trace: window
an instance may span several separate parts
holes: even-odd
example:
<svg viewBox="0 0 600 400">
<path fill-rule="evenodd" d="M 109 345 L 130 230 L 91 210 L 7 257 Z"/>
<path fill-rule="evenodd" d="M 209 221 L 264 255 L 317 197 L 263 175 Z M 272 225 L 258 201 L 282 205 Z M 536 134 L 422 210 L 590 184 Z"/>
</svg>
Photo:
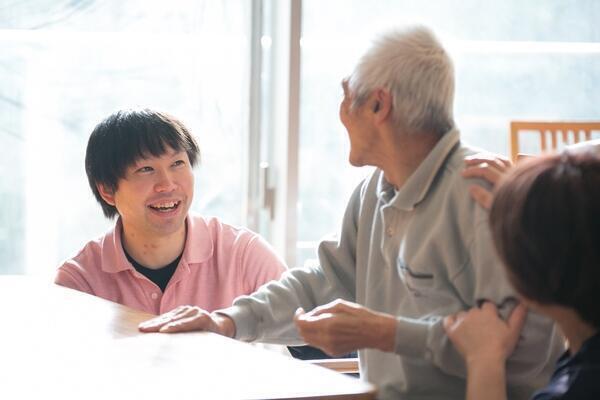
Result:
<svg viewBox="0 0 600 400">
<path fill-rule="evenodd" d="M 243 0 L 212 1 L 208 0 L 181 0 L 162 2 L 108 0 L 104 1 L 35 0 L 26 2 L 9 2 L 0 6 L 0 140 L 3 153 L 0 162 L 0 273 L 53 273 L 60 261 L 71 255 L 91 238 L 99 236 L 113 224 L 105 220 L 88 187 L 83 164 L 87 139 L 96 123 L 118 109 L 134 107 L 148 107 L 164 110 L 183 120 L 200 141 L 203 162 L 196 171 L 196 186 L 193 210 L 219 216 L 232 223 L 242 224 L 245 149 L 248 107 L 250 4 Z"/>
<path fill-rule="evenodd" d="M 177 0 L 166 2 L 103 0 L 33 0 L 0 5 L 0 143 L 4 153 L 0 166 L 0 273 L 31 272 L 53 273 L 55 266 L 91 238 L 101 235 L 112 223 L 104 219 L 87 185 L 83 164 L 86 140 L 94 125 L 116 109 L 139 106 L 161 109 L 181 118 L 199 139 L 203 160 L 196 172 L 197 186 L 192 210 L 256 229 L 265 235 L 293 267 L 314 262 L 318 240 L 328 233 L 337 233 L 348 197 L 370 168 L 357 169 L 348 165 L 349 142 L 337 115 L 341 95 L 340 80 L 348 74 L 376 34 L 403 24 L 424 23 L 438 34 L 454 58 L 456 74 L 455 120 L 465 142 L 496 152 L 508 154 L 508 122 L 514 119 L 598 119 L 600 68 L 600 4 L 594 0 L 505 1 L 499 2 L 432 0 L 425 3 L 406 0 L 251 0 Z M 268 160 L 270 168 L 261 170 L 257 164 Z M 275 203 L 270 211 L 263 205 Z"/>
<path fill-rule="evenodd" d="M 454 60 L 457 83 L 455 101 L 455 120 L 465 142 L 491 151 L 508 154 L 509 121 L 514 119 L 569 120 L 598 120 L 600 96 L 600 29 L 596 22 L 600 17 L 600 4 L 594 0 L 527 2 L 512 0 L 498 2 L 473 0 L 460 1 L 438 0 L 423 2 L 404 0 L 381 0 L 374 2 L 355 0 L 303 0 L 302 29 L 298 220 L 298 265 L 315 258 L 315 247 L 323 234 L 338 232 L 345 205 L 353 189 L 367 172 L 349 166 L 347 159 L 349 149 L 345 130 L 338 120 L 338 108 L 341 97 L 340 80 L 349 74 L 357 60 L 378 33 L 403 24 L 421 23 L 432 28 L 445 44 Z"/>
</svg>

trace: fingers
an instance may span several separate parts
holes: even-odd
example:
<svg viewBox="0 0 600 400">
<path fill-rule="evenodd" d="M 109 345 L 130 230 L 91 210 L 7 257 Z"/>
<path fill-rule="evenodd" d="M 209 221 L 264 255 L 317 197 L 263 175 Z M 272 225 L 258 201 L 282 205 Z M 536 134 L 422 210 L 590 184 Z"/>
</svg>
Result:
<svg viewBox="0 0 600 400">
<path fill-rule="evenodd" d="M 173 310 L 157 317 L 139 324 L 138 329 L 142 332 L 179 332 L 191 330 L 203 330 L 206 323 L 201 317 L 208 314 L 207 312 L 196 306 L 181 306 Z"/>
<path fill-rule="evenodd" d="M 138 325 L 138 329 L 142 332 L 158 332 L 162 326 L 186 316 L 190 313 L 194 311 L 195 307 L 186 305 L 184 306 L 180 306 L 170 311 L 152 319 L 143 322 Z"/>
<path fill-rule="evenodd" d="M 512 165 L 510 161 L 504 157 L 484 154 L 479 154 L 465 158 L 465 163 L 467 167 L 462 172 L 463 177 L 468 178 L 479 178 L 487 181 L 494 186 L 503 177 L 506 172 Z M 469 187 L 470 196 L 479 204 L 487 210 L 491 207 L 493 196 L 490 190 L 478 185 L 473 185 Z"/>
<path fill-rule="evenodd" d="M 294 318 L 294 322 L 298 331 L 300 335 L 307 344 L 313 345 L 317 345 L 319 335 L 320 335 L 321 328 L 322 322 L 321 324 L 322 317 L 319 319 L 315 317 L 312 317 L 306 313 L 300 308 L 296 310 Z"/>
<path fill-rule="evenodd" d="M 446 316 L 443 320 L 443 327 L 445 332 L 447 336 L 460 353 L 464 356 L 465 352 L 461 350 L 463 346 L 463 342 L 469 339 L 465 338 L 469 331 L 465 331 L 469 324 L 464 324 L 465 320 L 467 317 L 468 313 L 461 310 L 460 312 Z"/>
<path fill-rule="evenodd" d="M 497 161 L 503 164 L 506 170 L 512 167 L 513 165 L 512 161 L 508 158 L 503 156 L 497 156 Z"/>
<path fill-rule="evenodd" d="M 319 348 L 327 354 L 334 357 L 365 347 L 365 342 L 364 331 L 357 327 L 355 318 L 346 314 L 321 313 L 315 316 L 312 312 L 305 313 L 299 308 L 295 314 L 294 321 L 300 335 L 306 344 Z"/>
<path fill-rule="evenodd" d="M 456 323 L 456 317 L 453 315 L 448 315 L 450 316 L 446 316 L 443 320 L 443 326 L 446 333 L 446 334 L 450 335 L 451 332 L 453 328 Z"/>
<path fill-rule="evenodd" d="M 499 314 L 497 306 L 493 303 L 485 300 L 480 307 L 474 307 L 466 311 L 462 311 L 449 315 L 443 319 L 443 323 L 444 329 L 449 336 L 463 325 L 475 325 L 483 326 L 483 324 L 490 326 L 489 324 L 496 323 L 501 324 L 506 329 L 512 332 L 511 337 L 517 338 L 525 322 L 527 311 L 526 307 L 520 304 L 514 309 L 507 320 L 503 321 Z"/>
<path fill-rule="evenodd" d="M 295 320 L 299 318 L 301 316 L 305 314 L 304 308 L 300 307 L 295 311 L 294 320 Z"/>
<path fill-rule="evenodd" d="M 443 326 L 447 334 L 449 334 L 457 328 L 463 321 L 467 315 L 467 312 L 463 311 L 458 311 L 460 312 L 446 316 L 443 320 Z"/>
<path fill-rule="evenodd" d="M 317 316 L 325 313 L 329 314 L 336 313 L 350 313 L 353 311 L 361 309 L 361 306 L 341 299 L 337 299 L 322 306 L 318 306 L 308 313 L 312 316 Z"/>
<path fill-rule="evenodd" d="M 513 310 L 509 316 L 506 320 L 505 323 L 508 328 L 511 337 L 513 337 L 516 342 L 525 322 L 527 313 L 527 308 L 520 302 Z M 482 304 L 481 309 L 484 313 L 490 315 L 499 316 L 498 309 L 496 305 L 491 302 L 487 301 Z"/>
<path fill-rule="evenodd" d="M 479 178 L 487 181 L 494 186 L 512 166 L 511 161 L 502 156 L 482 153 L 464 158 L 466 167 L 462 174 L 466 178 Z M 474 185 L 469 188 L 470 194 L 476 202 L 484 208 L 488 210 L 491 206 L 493 196 L 491 192 L 485 188 Z"/>
<path fill-rule="evenodd" d="M 520 333 L 521 330 L 525 322 L 527 314 L 527 310 L 526 306 L 521 303 L 519 303 L 514 309 L 508 319 L 507 323 L 511 331 L 514 332 Z"/>
<path fill-rule="evenodd" d="M 485 162 L 476 165 L 470 166 L 462 171 L 462 176 L 466 178 L 480 178 L 484 179 L 494 185 L 495 185 L 506 172 L 504 168 L 499 168 L 492 164 Z"/>
<path fill-rule="evenodd" d="M 520 162 L 528 159 L 535 158 L 536 156 L 532 154 L 524 153 L 518 153 L 517 156 L 517 162 Z"/>
<path fill-rule="evenodd" d="M 295 312 L 293 319 L 295 324 L 300 332 L 302 335 L 302 333 L 306 326 L 308 321 L 306 317 L 306 313 L 303 308 L 298 308 Z"/>
<path fill-rule="evenodd" d="M 477 165 L 483 163 L 487 163 L 491 165 L 501 171 L 504 171 L 512 166 L 512 162 L 508 158 L 501 155 L 485 153 L 479 153 L 471 156 L 465 157 L 465 163 L 467 167 Z"/>
<path fill-rule="evenodd" d="M 471 196 L 479 205 L 485 209 L 490 210 L 493 198 L 493 194 L 489 191 L 482 187 L 477 185 L 471 185 L 468 190 Z"/>
<path fill-rule="evenodd" d="M 201 314 L 198 314 L 186 317 L 183 317 L 174 321 L 164 325 L 160 328 L 159 332 L 164 333 L 175 333 L 180 332 L 199 331 L 206 330 L 212 321 L 208 313 L 202 310 Z"/>
<path fill-rule="evenodd" d="M 323 318 L 322 315 L 319 319 L 319 316 L 315 316 L 313 312 L 307 313 L 305 312 L 303 308 L 298 308 L 295 313 L 294 317 L 294 321 L 296 324 L 304 327 L 309 325 L 311 322 L 318 321 L 318 320 Z"/>
<path fill-rule="evenodd" d="M 480 307 L 483 311 L 497 316 L 498 315 L 498 311 L 496 305 L 493 303 L 489 301 L 485 301 Z"/>
</svg>

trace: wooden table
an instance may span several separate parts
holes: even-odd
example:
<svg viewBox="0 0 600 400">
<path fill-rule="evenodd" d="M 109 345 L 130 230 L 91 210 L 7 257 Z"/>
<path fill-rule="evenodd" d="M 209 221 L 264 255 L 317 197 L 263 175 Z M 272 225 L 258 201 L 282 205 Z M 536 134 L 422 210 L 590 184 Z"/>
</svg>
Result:
<svg viewBox="0 0 600 400">
<path fill-rule="evenodd" d="M 140 334 L 136 324 L 152 316 L 99 298 L 23 276 L 0 276 L 0 399 L 101 399 L 105 400 L 196 399 L 374 399 L 374 388 L 365 382 L 214 334 L 202 332 L 170 335 L 164 334 Z"/>
</svg>

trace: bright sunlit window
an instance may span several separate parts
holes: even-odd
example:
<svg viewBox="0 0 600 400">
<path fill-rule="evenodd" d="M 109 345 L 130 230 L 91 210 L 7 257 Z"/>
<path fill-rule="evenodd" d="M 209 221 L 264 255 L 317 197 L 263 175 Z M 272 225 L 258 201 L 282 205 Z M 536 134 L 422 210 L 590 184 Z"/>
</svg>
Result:
<svg viewBox="0 0 600 400">
<path fill-rule="evenodd" d="M 509 120 L 599 120 L 600 82 L 600 8 L 595 0 L 500 1 L 410 0 L 174 0 L 169 2 L 138 0 L 34 0 L 0 2 L 0 147 L 0 273 L 53 273 L 58 264 L 113 224 L 105 220 L 88 187 L 83 164 L 86 141 L 95 124 L 118 108 L 149 107 L 167 111 L 183 120 L 199 140 L 203 160 L 197 171 L 193 211 L 216 216 L 231 224 L 247 225 L 265 235 L 292 267 L 315 263 L 316 245 L 323 236 L 337 233 L 350 192 L 371 169 L 351 167 L 348 163 L 349 142 L 337 115 L 342 93 L 339 81 L 350 73 L 357 60 L 378 33 L 403 24 L 422 23 L 433 28 L 454 58 L 456 74 L 455 120 L 465 142 L 495 152 L 508 154 Z M 295 31 L 289 26 L 300 26 L 300 32 L 288 41 L 301 44 L 297 60 L 286 47 L 283 32 Z M 279 13 L 291 4 L 301 5 L 301 12 L 291 18 Z M 286 72 L 301 71 L 286 83 Z M 530 152 L 526 142 L 522 152 Z"/>
<path fill-rule="evenodd" d="M 425 2 L 402 0 L 363 1 L 359 0 L 303 0 L 302 43 L 300 150 L 299 162 L 300 174 L 298 221 L 298 264 L 314 261 L 316 244 L 325 233 L 338 233 L 346 203 L 353 189 L 368 171 L 350 167 L 347 161 L 349 147 L 346 133 L 338 118 L 338 107 L 342 95 L 340 80 L 350 73 L 357 60 L 378 33 L 405 24 L 423 23 L 433 29 L 444 43 L 454 59 L 456 75 L 455 119 L 464 141 L 490 151 L 508 154 L 509 120 L 598 120 L 600 99 L 600 27 L 596 22 L 600 17 L 600 9 L 596 0 L 505 1 L 453 0 L 432 0 Z"/>
<path fill-rule="evenodd" d="M 181 119 L 197 137 L 201 146 L 202 162 L 196 173 L 195 199 L 192 209 L 205 214 L 218 215 L 232 224 L 242 224 L 242 198 L 239 194 L 244 184 L 244 139 L 247 133 L 248 85 L 250 62 L 248 57 L 250 16 L 249 2 L 242 0 L 213 1 L 207 0 L 178 0 L 166 2 L 138 0 L 130 1 L 113 0 L 97 1 L 38 0 L 23 2 L 0 2 L 0 145 L 3 155 L 0 160 L 0 273 L 53 273 L 61 260 L 72 255 L 89 240 L 99 236 L 113 224 L 104 218 L 87 185 L 83 162 L 87 139 L 96 123 L 120 108 L 148 107 L 166 111 Z"/>
</svg>

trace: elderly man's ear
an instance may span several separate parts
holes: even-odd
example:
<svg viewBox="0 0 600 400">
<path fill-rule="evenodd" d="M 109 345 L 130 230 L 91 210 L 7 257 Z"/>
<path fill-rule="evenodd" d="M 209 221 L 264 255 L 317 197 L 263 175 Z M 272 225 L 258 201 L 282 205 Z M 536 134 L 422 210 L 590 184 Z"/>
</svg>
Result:
<svg viewBox="0 0 600 400">
<path fill-rule="evenodd" d="M 381 88 L 375 90 L 371 99 L 371 109 L 374 115 L 375 122 L 380 123 L 385 122 L 391 114 L 392 104 L 392 98 L 390 93 L 386 90 Z"/>
</svg>

